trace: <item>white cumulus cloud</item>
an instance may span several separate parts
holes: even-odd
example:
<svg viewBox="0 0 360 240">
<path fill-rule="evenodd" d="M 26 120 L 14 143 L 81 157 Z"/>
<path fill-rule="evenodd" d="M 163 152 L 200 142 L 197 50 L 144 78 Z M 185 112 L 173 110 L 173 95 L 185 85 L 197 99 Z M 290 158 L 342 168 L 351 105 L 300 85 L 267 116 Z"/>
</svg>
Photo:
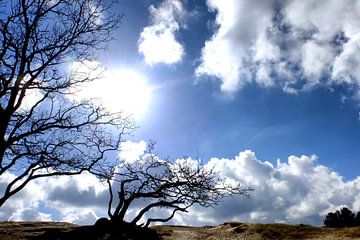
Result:
<svg viewBox="0 0 360 240">
<path fill-rule="evenodd" d="M 165 0 L 156 8 L 153 4 L 149 8 L 151 19 L 151 25 L 144 28 L 140 35 L 138 43 L 138 50 L 144 57 L 147 64 L 153 65 L 159 63 L 172 64 L 181 61 L 185 53 L 183 45 L 177 40 L 176 36 L 181 28 L 186 27 L 184 22 L 188 14 L 181 1 L 179 0 Z"/>
<path fill-rule="evenodd" d="M 8 219 L 10 221 L 52 221 L 51 214 L 48 214 L 40 212 L 38 209 L 34 208 L 25 208 L 21 209 L 17 209 Z"/>
<path fill-rule="evenodd" d="M 195 70 L 197 76 L 214 76 L 221 82 L 221 91 L 231 94 L 239 90 L 248 82 L 255 82 L 264 87 L 281 87 L 285 91 L 291 93 L 310 90 L 315 86 L 330 86 L 338 84 L 348 84 L 360 89 L 360 73 L 358 68 L 360 51 L 359 42 L 360 18 L 360 2 L 352 0 L 337 1 L 297 0 L 288 1 L 260 0 L 249 1 L 243 0 L 231 0 L 227 1 L 213 0 L 207 0 L 209 11 L 214 11 L 216 15 L 214 34 L 205 42 L 202 52 L 199 66 Z"/>
<path fill-rule="evenodd" d="M 322 220 L 327 213 L 346 205 L 355 211 L 359 211 L 360 193 L 360 177 L 345 182 L 342 176 L 323 165 L 317 163 L 317 156 L 290 156 L 287 162 L 282 162 L 278 160 L 275 166 L 270 162 L 257 159 L 255 153 L 249 150 L 241 152 L 232 159 L 226 159 L 212 158 L 208 164 L 214 166 L 221 174 L 221 176 L 226 177 L 244 184 L 253 186 L 254 190 L 250 198 L 246 198 L 239 196 L 232 197 L 219 204 L 218 208 L 204 209 L 197 207 L 191 210 L 189 216 L 183 214 L 180 218 L 180 222 L 190 222 L 197 225 L 210 224 L 216 224 L 227 221 L 262 222 L 283 222 L 296 224 L 303 223 L 317 225 L 322 225 Z"/>
</svg>

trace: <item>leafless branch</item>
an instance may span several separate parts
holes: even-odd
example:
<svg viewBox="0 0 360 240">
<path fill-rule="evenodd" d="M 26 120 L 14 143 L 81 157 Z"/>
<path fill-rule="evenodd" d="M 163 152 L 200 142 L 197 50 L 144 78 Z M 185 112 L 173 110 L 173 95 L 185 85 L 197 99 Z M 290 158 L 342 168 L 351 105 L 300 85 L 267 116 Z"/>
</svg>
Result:
<svg viewBox="0 0 360 240">
<path fill-rule="evenodd" d="M 112 113 L 88 100 L 76 102 L 68 98 L 75 87 L 94 80 L 100 76 L 93 76 L 89 73 L 75 74 L 65 70 L 69 61 L 84 62 L 95 59 L 99 51 L 105 48 L 112 37 L 113 31 L 119 26 L 122 16 L 112 13 L 111 9 L 116 0 L 11 0 L 1 2 L 0 9 L 0 181 L 6 172 L 15 176 L 7 185 L 0 197 L 0 207 L 12 196 L 21 190 L 32 180 L 42 177 L 79 174 L 84 171 L 101 172 L 111 164 L 106 161 L 109 152 L 117 150 L 124 134 L 134 128 L 131 119 L 119 113 Z M 31 102 L 26 99 L 35 91 L 40 97 Z"/>
</svg>

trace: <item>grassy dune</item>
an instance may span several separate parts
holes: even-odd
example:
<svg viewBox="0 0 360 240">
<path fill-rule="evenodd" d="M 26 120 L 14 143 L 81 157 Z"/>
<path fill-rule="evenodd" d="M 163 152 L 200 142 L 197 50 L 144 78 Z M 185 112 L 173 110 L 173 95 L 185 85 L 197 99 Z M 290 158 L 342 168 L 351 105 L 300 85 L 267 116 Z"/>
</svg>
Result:
<svg viewBox="0 0 360 240">
<path fill-rule="evenodd" d="M 360 227 L 343 229 L 321 228 L 313 227 L 304 225 L 294 226 L 296 225 L 276 224 L 250 224 L 231 222 L 233 223 L 227 223 L 214 227 L 201 227 L 197 228 L 191 227 L 167 226 L 158 226 L 154 227 L 161 235 L 163 240 L 175 240 L 196 239 L 213 240 L 217 239 L 242 240 L 279 240 L 302 239 L 311 239 L 313 240 L 318 239 L 337 240 L 356 239 L 360 239 Z"/>
<path fill-rule="evenodd" d="M 231 222 L 233 223 L 225 223 L 218 226 L 210 227 L 166 226 L 155 226 L 151 228 L 158 233 L 158 239 L 165 240 L 188 240 L 192 239 L 201 240 L 222 240 L 226 239 L 233 240 L 280 240 L 301 239 L 318 240 L 316 239 L 337 240 L 360 239 L 360 227 L 342 229 L 324 228 L 320 228 L 303 225 L 265 224 L 250 224 Z M 92 239 L 96 240 L 119 239 L 125 238 L 110 238 L 110 235 L 105 233 L 101 234 L 97 233 L 92 226 L 78 226 L 73 224 L 57 222 L 4 222 L 0 224 L 0 240 L 11 240 L 30 239 L 35 240 L 39 239 L 46 240 L 50 239 L 59 240 L 65 239 L 69 240 L 76 239 L 83 239 L 87 240 Z M 136 239 L 148 240 L 150 236 L 146 235 Z"/>
</svg>

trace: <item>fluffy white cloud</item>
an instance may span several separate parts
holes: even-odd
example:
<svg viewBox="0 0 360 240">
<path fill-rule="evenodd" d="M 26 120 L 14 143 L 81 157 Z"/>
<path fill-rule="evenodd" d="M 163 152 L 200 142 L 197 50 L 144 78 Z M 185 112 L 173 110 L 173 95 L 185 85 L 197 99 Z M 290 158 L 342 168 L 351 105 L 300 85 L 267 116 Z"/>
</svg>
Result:
<svg viewBox="0 0 360 240">
<path fill-rule="evenodd" d="M 277 48 L 265 37 L 265 32 L 271 22 L 273 1 L 269 0 L 263 1 L 259 0 L 253 1 L 239 1 L 233 0 L 224 2 L 219 0 L 208 0 L 207 3 L 210 9 L 217 12 L 216 23 L 218 29 L 206 44 L 202 51 L 201 65 L 196 69 L 196 75 L 213 75 L 222 80 L 221 90 L 225 92 L 233 92 L 242 87 L 246 82 L 250 80 L 252 72 L 247 63 L 252 48 L 259 49 L 256 53 L 256 58 L 277 58 L 278 52 Z M 271 46 L 268 51 L 262 48 L 256 48 L 256 46 Z"/>
<path fill-rule="evenodd" d="M 359 210 L 360 194 L 360 178 L 348 181 L 344 181 L 341 175 L 331 170 L 327 167 L 316 163 L 317 159 L 316 155 L 310 156 L 290 156 L 287 162 L 282 162 L 278 160 L 276 166 L 267 161 L 258 160 L 253 152 L 246 150 L 233 159 L 222 159 L 214 158 L 210 160 L 208 164 L 213 166 L 220 172 L 222 176 L 234 180 L 239 181 L 245 185 L 251 185 L 255 189 L 250 198 L 238 196 L 227 199 L 214 209 L 203 209 L 196 207 L 190 212 L 189 216 L 184 215 L 180 217 L 180 222 L 190 222 L 197 225 L 218 223 L 226 221 L 269 222 L 306 223 L 317 225 L 321 225 L 323 219 L 327 212 L 332 211 L 345 205 L 357 211 Z"/>
<path fill-rule="evenodd" d="M 149 9 L 151 17 L 151 25 L 144 28 L 140 35 L 138 43 L 138 50 L 145 58 L 146 63 L 151 65 L 161 63 L 172 64 L 181 61 L 185 53 L 182 44 L 176 39 L 176 35 L 180 29 L 186 27 L 184 22 L 188 14 L 180 0 L 165 0 L 157 8 L 152 4 Z"/>
<path fill-rule="evenodd" d="M 90 224 L 94 224 L 99 217 L 92 209 L 81 209 L 79 210 L 75 210 L 67 212 L 66 213 L 62 219 L 62 221 L 64 221 L 79 224 L 83 225 Z"/>
<path fill-rule="evenodd" d="M 129 141 L 128 141 L 121 143 L 121 150 L 119 154 L 119 158 L 126 161 L 131 162 L 136 161 L 140 156 L 144 154 L 144 153 L 147 149 L 147 145 L 145 141 L 141 141 L 137 143 Z"/>
<path fill-rule="evenodd" d="M 99 182 L 97 178 L 87 173 L 80 175 L 38 179 L 29 183 L 22 191 L 15 195 L 0 208 L 0 219 L 5 220 L 17 221 L 21 220 L 46 221 L 50 220 L 63 221 L 68 221 L 80 224 L 93 224 L 98 216 L 106 216 L 106 209 L 108 198 L 107 186 Z M 6 174 L 1 177 L 0 190 L 3 191 L 5 185 L 15 176 L 10 174 Z"/>
<path fill-rule="evenodd" d="M 308 79 L 309 86 L 318 84 L 321 77 L 324 73 L 329 73 L 331 64 L 334 59 L 334 50 L 328 45 L 322 45 L 313 41 L 308 41 L 303 45 L 302 50 L 302 66 L 304 74 Z"/>
<path fill-rule="evenodd" d="M 38 209 L 41 202 L 45 197 L 46 194 L 42 188 L 39 188 L 38 184 L 34 181 L 29 183 L 25 189 L 16 194 L 3 205 L 0 209 L 0 219 L 5 220 L 17 221 L 20 220 L 26 221 L 28 220 L 43 221 L 52 220 L 51 214 L 45 213 Z M 1 195 L 4 192 L 7 185 L 10 181 L 16 177 L 14 174 L 8 173 L 4 173 L 0 179 L 0 191 Z"/>
<path fill-rule="evenodd" d="M 237 0 L 222 1 L 218 0 L 207 0 L 208 10 L 216 12 L 215 29 L 213 36 L 206 42 L 202 50 L 201 61 L 196 70 L 197 76 L 209 75 L 214 76 L 221 81 L 221 90 L 226 93 L 233 93 L 240 89 L 248 82 L 254 81 L 264 87 L 279 86 L 288 92 L 293 93 L 304 90 L 308 90 L 317 85 L 350 84 L 360 88 L 360 73 L 357 67 L 360 61 L 359 33 L 360 27 L 360 2 L 352 0 L 339 1 L 335 0 L 324 1 L 308 0 L 279 1 L 269 0 L 257 0 L 253 1 Z"/>
<path fill-rule="evenodd" d="M 22 209 L 18 209 L 7 219 L 10 221 L 52 221 L 51 214 L 49 214 L 43 213 L 38 211 L 38 209 L 34 208 L 24 208 Z"/>
<path fill-rule="evenodd" d="M 240 153 L 232 159 L 211 158 L 206 166 L 214 166 L 221 176 L 231 181 L 238 181 L 247 186 L 253 186 L 255 190 L 251 193 L 251 197 L 237 196 L 227 198 L 215 208 L 204 208 L 197 206 L 191 208 L 189 214 L 178 214 L 171 222 L 175 224 L 191 224 L 196 225 L 217 224 L 227 221 L 262 222 L 269 222 L 304 223 L 318 225 L 322 225 L 322 220 L 327 213 L 346 205 L 356 211 L 360 211 L 360 177 L 352 180 L 345 181 L 342 176 L 323 165 L 317 163 L 317 156 L 290 156 L 287 162 L 282 162 L 278 160 L 276 164 L 258 159 L 253 151 L 247 150 Z M 0 209 L 0 219 L 5 220 L 56 220 L 67 221 L 82 224 L 93 224 L 98 217 L 106 216 L 108 200 L 107 185 L 98 181 L 95 177 L 89 174 L 83 174 L 78 176 L 73 176 L 43 179 L 39 179 L 33 182 Z M 127 153 L 120 155 L 122 159 L 130 161 L 144 153 L 146 142 L 133 143 L 127 141 L 123 146 L 123 150 Z M 137 202 L 129 213 L 133 217 L 145 202 Z M 6 182 L 15 176 L 8 174 L 1 179 L 0 188 L 2 192 Z M 151 211 L 148 216 L 157 216 L 168 215 L 163 209 Z"/>
<path fill-rule="evenodd" d="M 358 67 L 360 63 L 360 33 L 351 39 L 344 45 L 344 49 L 342 53 L 335 58 L 332 75 L 334 79 L 341 82 L 342 81 L 351 84 L 360 85 L 360 70 Z"/>
<path fill-rule="evenodd" d="M 106 206 L 108 199 L 107 186 L 105 183 L 101 183 L 96 177 L 88 173 L 84 173 L 77 176 L 63 177 L 44 179 L 42 180 L 44 185 L 44 190 L 46 194 L 45 198 L 48 200 L 47 205 L 51 207 L 62 209 L 69 207 L 71 212 L 73 208 L 97 208 Z"/>
</svg>

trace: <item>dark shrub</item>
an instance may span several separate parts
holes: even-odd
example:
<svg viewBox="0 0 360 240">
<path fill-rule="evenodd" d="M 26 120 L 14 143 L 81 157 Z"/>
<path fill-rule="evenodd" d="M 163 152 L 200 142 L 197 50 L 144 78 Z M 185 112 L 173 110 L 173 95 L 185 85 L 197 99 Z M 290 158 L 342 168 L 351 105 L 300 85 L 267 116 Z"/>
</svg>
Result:
<svg viewBox="0 0 360 240">
<path fill-rule="evenodd" d="M 355 217 L 355 215 L 352 211 L 345 207 L 340 210 L 341 211 L 337 210 L 336 212 L 331 212 L 327 214 L 324 220 L 324 227 L 331 227 L 340 228 L 347 227 L 360 226 L 360 212 L 358 212 Z"/>
<path fill-rule="evenodd" d="M 355 226 L 360 226 L 360 212 L 357 212 L 355 219 Z"/>
</svg>

